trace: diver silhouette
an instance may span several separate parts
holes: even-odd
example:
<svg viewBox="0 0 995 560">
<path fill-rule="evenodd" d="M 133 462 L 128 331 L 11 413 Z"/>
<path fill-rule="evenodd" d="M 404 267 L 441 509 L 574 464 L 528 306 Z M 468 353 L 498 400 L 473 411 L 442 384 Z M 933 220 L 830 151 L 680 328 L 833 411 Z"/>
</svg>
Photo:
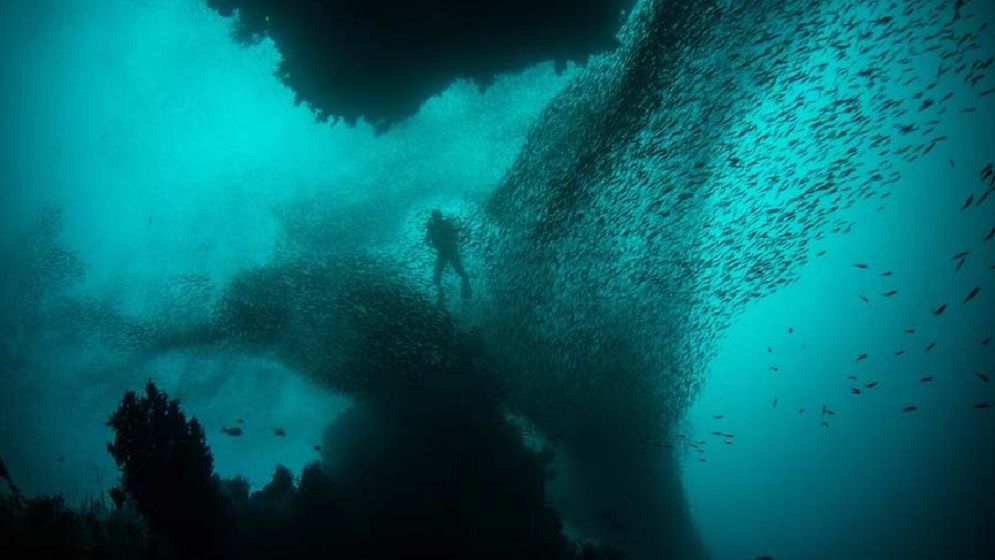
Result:
<svg viewBox="0 0 995 560">
<path fill-rule="evenodd" d="M 437 251 L 437 257 L 433 273 L 433 281 L 439 291 L 439 302 L 443 299 L 441 284 L 442 275 L 447 265 L 451 265 L 453 269 L 461 278 L 461 298 L 470 300 L 472 293 L 469 278 L 463 266 L 459 252 L 459 226 L 450 219 L 444 217 L 439 209 L 433 209 L 427 225 L 426 241 Z"/>
</svg>

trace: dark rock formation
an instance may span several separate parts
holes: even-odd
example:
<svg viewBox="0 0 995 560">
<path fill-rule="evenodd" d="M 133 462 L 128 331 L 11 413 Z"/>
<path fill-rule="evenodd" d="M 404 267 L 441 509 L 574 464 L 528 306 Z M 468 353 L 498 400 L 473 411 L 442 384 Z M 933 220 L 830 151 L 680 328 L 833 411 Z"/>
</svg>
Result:
<svg viewBox="0 0 995 560">
<path fill-rule="evenodd" d="M 568 60 L 581 61 L 591 54 L 613 47 L 624 9 L 632 2 L 628 0 L 434 0 L 420 3 L 407 0 L 329 0 L 322 2 L 299 0 L 207 0 L 208 5 L 224 16 L 235 16 L 234 37 L 249 44 L 267 35 L 274 41 L 284 58 L 277 75 L 323 119 L 340 117 L 351 123 L 362 116 L 381 129 L 416 112 L 424 100 L 441 92 L 455 79 L 468 78 L 486 86 L 499 74 L 519 71 L 538 62 L 553 60 L 561 67 Z"/>
</svg>

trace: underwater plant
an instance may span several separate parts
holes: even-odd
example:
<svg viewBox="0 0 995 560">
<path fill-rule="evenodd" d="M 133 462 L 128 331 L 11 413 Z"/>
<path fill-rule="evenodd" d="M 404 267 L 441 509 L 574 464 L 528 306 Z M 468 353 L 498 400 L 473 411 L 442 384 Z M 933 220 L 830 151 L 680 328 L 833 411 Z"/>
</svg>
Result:
<svg viewBox="0 0 995 560">
<path fill-rule="evenodd" d="M 121 469 L 123 489 L 133 501 L 153 532 L 160 533 L 183 557 L 206 555 L 214 556 L 226 546 L 228 526 L 227 503 L 222 493 L 218 477 L 213 473 L 213 457 L 205 441 L 203 429 L 195 417 L 188 421 L 180 409 L 178 400 L 171 400 L 150 381 L 146 384 L 144 397 L 129 390 L 107 423 L 115 432 L 114 442 L 108 444 L 108 451 Z"/>
<path fill-rule="evenodd" d="M 451 341 L 452 358 L 441 360 L 437 374 L 416 390 L 387 390 L 368 395 L 326 428 L 324 464 L 312 463 L 296 479 L 289 469 L 278 465 L 269 483 L 252 494 L 245 478 L 222 480 L 214 473 L 212 455 L 197 419 L 187 420 L 178 402 L 149 381 L 142 396 L 129 390 L 108 422 L 116 434 L 108 449 L 122 471 L 121 489 L 112 494 L 118 510 L 132 503 L 151 531 L 151 551 L 161 548 L 180 558 L 298 558 L 329 557 L 387 559 L 426 557 L 472 559 L 528 558 L 559 560 L 603 558 L 616 553 L 567 539 L 558 515 L 547 500 L 545 484 L 552 453 L 528 448 L 481 377 L 470 370 L 469 354 L 481 349 L 459 337 Z M 390 346 L 391 332 L 369 332 L 384 347 Z M 389 367 L 383 360 L 353 362 L 354 367 Z"/>
</svg>

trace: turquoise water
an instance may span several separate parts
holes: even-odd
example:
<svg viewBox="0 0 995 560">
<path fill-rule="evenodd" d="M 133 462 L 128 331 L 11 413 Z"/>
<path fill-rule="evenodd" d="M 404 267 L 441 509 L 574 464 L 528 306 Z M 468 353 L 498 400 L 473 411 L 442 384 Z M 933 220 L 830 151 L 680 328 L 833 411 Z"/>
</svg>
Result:
<svg viewBox="0 0 995 560">
<path fill-rule="evenodd" d="M 540 438 L 561 442 L 550 494 L 569 530 L 647 558 L 683 548 L 664 541 L 688 541 L 686 557 L 739 558 L 983 558 L 995 555 L 995 426 L 993 386 L 977 374 L 995 376 L 995 337 L 993 208 L 981 170 L 995 159 L 993 145 L 995 66 L 971 89 L 960 74 L 935 79 L 937 52 L 925 50 L 941 23 L 927 21 L 939 2 L 831 3 L 794 13 L 792 1 L 768 19 L 752 2 L 742 17 L 692 13 L 687 32 L 706 46 L 690 51 L 634 19 L 619 51 L 557 74 L 551 61 L 499 79 L 487 90 L 459 81 L 382 135 L 367 125 L 320 124 L 271 73 L 281 57 L 270 40 L 247 48 L 230 40 L 229 23 L 198 1 L 96 2 L 2 3 L 4 155 L 0 209 L 6 313 L 0 455 L 25 494 L 62 493 L 77 503 L 114 485 L 118 473 L 104 446 L 113 437 L 104 422 L 124 393 L 152 378 L 204 424 L 219 476 L 243 475 L 259 490 L 279 463 L 297 473 L 314 459 L 325 429 L 355 398 L 331 363 L 308 354 L 319 344 L 342 349 L 349 332 L 330 342 L 304 329 L 309 306 L 298 302 L 286 335 L 244 345 L 169 339 L 214 319 L 246 273 L 269 267 L 293 276 L 293 263 L 327 263 L 329 274 L 388 269 L 417 301 L 433 299 L 431 251 L 421 242 L 429 208 L 460 216 L 472 231 L 464 259 L 476 285 L 474 301 L 460 302 L 455 274 L 445 277 L 446 311 L 459 328 L 485 333 L 512 388 L 504 405 L 534 423 Z M 830 65 L 804 86 L 752 79 L 728 53 L 741 37 L 798 37 L 787 24 L 822 15 L 821 38 L 848 37 L 839 19 L 901 12 L 912 6 L 909 62 L 817 47 L 778 69 L 780 78 Z M 909 112 L 862 129 L 844 115 L 840 126 L 855 136 L 890 135 L 895 152 L 906 138 L 894 126 L 910 120 L 947 138 L 925 154 L 909 159 L 826 137 L 810 121 L 848 91 L 831 93 L 840 68 L 867 64 L 880 70 L 857 113 L 879 117 L 877 94 L 903 100 Z M 30 228 L 59 209 L 58 236 L 84 269 L 36 300 L 29 289 L 62 265 L 37 259 Z M 906 67 L 952 99 L 919 115 L 921 82 L 906 85 Z M 632 529 L 623 537 L 600 525 L 597 511 L 609 503 Z M 830 170 L 845 204 L 824 193 L 795 198 Z M 628 56 L 643 49 L 655 68 L 638 88 L 624 81 L 643 63 Z M 991 1 L 977 1 L 963 29 L 976 29 L 995 14 Z M 995 53 L 990 31 L 971 39 L 970 63 Z M 244 417 L 246 435 L 233 439 L 219 430 Z M 860 183 L 883 163 L 890 185 Z M 840 158 L 863 167 L 850 177 L 831 163 Z M 121 324 L 147 327 L 145 345 Z M 97 312 L 65 306 L 67 302 L 96 302 Z M 770 117 L 785 109 L 795 120 L 775 123 Z M 684 186 L 701 196 L 677 199 Z M 706 160 L 703 177 L 687 173 Z M 783 180 L 789 166 L 801 181 Z"/>
</svg>

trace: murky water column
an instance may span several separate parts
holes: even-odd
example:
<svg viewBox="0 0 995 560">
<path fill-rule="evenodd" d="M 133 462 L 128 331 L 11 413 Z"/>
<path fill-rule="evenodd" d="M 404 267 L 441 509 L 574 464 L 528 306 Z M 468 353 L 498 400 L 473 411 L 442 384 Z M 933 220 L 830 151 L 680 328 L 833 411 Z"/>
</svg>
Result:
<svg viewBox="0 0 995 560">
<path fill-rule="evenodd" d="M 901 2 L 692 2 L 644 1 L 623 33 L 624 48 L 597 60 L 546 109 L 488 209 L 496 224 L 489 281 L 496 297 L 491 328 L 504 341 L 520 393 L 514 400 L 522 414 L 561 440 L 580 494 L 587 496 L 586 508 L 608 511 L 598 535 L 640 557 L 695 556 L 693 532 L 677 482 L 667 482 L 675 468 L 666 446 L 682 447 L 673 430 L 702 384 L 701 372 L 721 331 L 746 304 L 792 282 L 824 236 L 850 232 L 847 209 L 888 192 L 907 163 L 930 152 L 944 138 L 942 97 L 931 92 L 942 76 L 946 88 L 960 80 L 974 80 L 990 61 L 976 39 L 986 24 L 969 12 L 973 4 L 912 0 Z"/>
<path fill-rule="evenodd" d="M 709 2 L 645 2 L 629 21 L 623 50 L 597 60 L 542 115 L 515 165 L 489 203 L 489 213 L 496 223 L 489 280 L 495 299 L 488 330 L 509 351 L 505 357 L 519 393 L 512 399 L 521 413 L 559 443 L 564 490 L 559 503 L 568 523 L 578 524 L 580 533 L 615 546 L 636 558 L 700 558 L 706 556 L 689 517 L 669 437 L 695 392 L 698 383 L 688 330 L 697 290 L 692 259 L 698 241 L 692 233 L 706 212 L 700 201 L 681 199 L 679 191 L 659 182 L 677 177 L 673 169 L 702 169 L 680 187 L 704 187 L 711 174 L 697 159 L 710 160 L 720 132 L 707 126 L 723 114 L 698 115 L 700 127 L 675 128 L 669 121 L 680 116 L 663 110 L 681 102 L 681 89 L 669 87 L 688 51 L 703 41 L 720 12 Z"/>
</svg>

